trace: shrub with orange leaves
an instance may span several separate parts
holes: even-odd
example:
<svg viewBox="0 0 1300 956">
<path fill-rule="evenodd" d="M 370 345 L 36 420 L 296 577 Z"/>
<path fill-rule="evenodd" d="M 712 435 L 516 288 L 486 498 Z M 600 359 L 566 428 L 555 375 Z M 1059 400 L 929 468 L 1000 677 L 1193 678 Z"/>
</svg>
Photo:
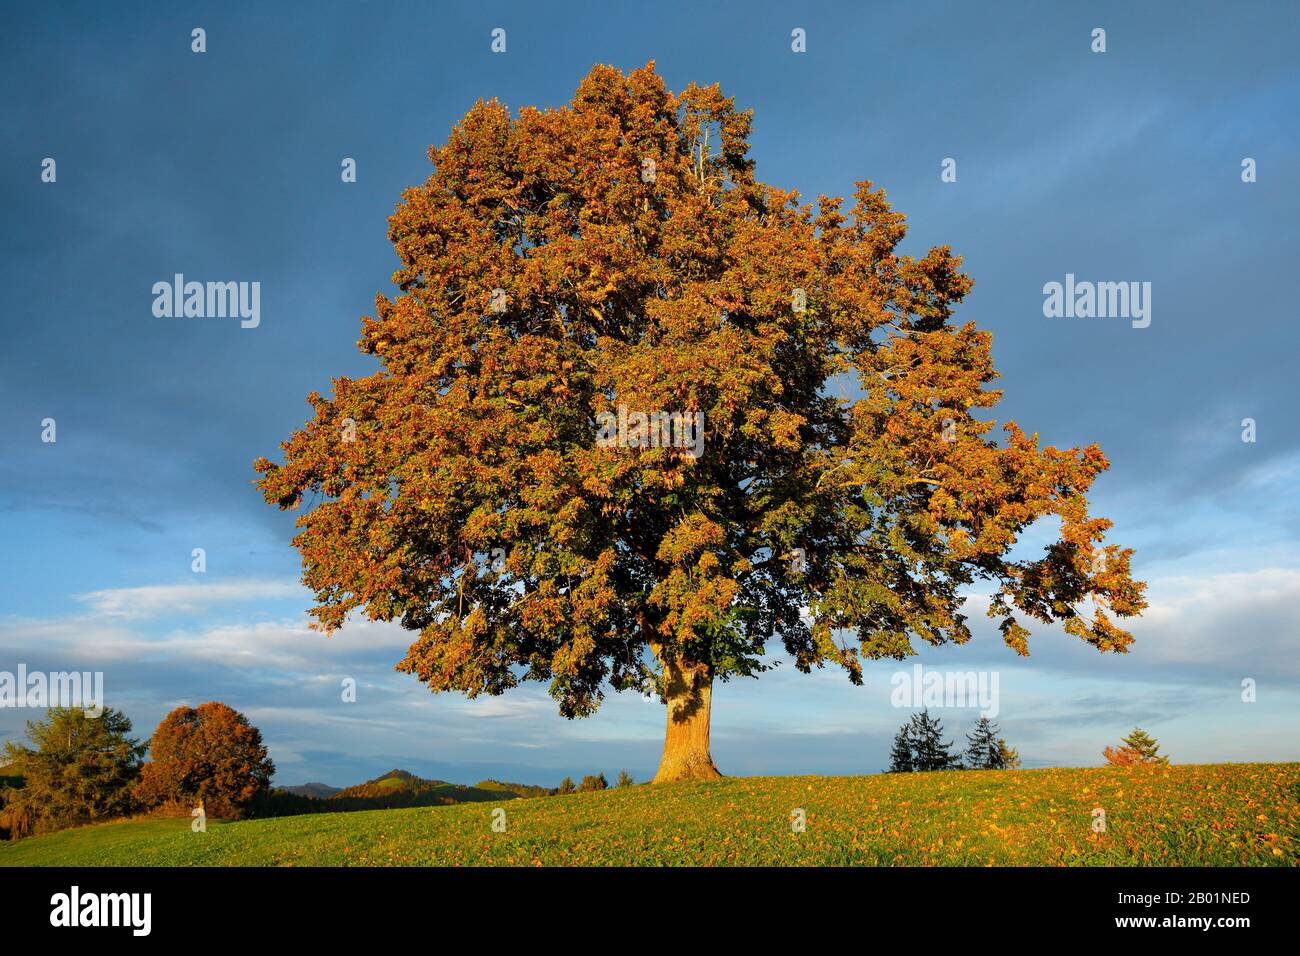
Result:
<svg viewBox="0 0 1300 956">
<path fill-rule="evenodd" d="M 1143 763 L 1143 759 L 1137 751 L 1127 747 L 1121 747 L 1117 748 L 1108 746 L 1102 751 L 1107 763 L 1114 766 L 1127 767 L 1135 766 Z"/>
</svg>

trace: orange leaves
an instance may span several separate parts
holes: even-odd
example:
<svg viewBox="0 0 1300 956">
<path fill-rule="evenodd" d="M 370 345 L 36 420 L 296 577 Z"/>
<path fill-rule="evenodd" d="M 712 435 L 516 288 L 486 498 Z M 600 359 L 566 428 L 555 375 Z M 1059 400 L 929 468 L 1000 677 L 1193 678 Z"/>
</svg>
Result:
<svg viewBox="0 0 1300 956">
<path fill-rule="evenodd" d="M 170 803 L 192 806 L 201 803 L 212 816 L 240 816 L 253 798 L 268 787 L 274 767 L 258 730 L 249 723 L 245 716 L 220 702 L 212 701 L 195 708 L 180 707 L 167 714 L 150 739 L 150 762 L 145 764 L 137 791 L 139 797 L 147 805 Z"/>
<path fill-rule="evenodd" d="M 723 542 L 724 532 L 720 525 L 703 515 L 698 513 L 687 516 L 670 529 L 664 536 L 658 550 L 658 557 L 672 565 L 683 565 L 696 558 L 709 548 Z"/>
<path fill-rule="evenodd" d="M 910 654 L 913 640 L 966 641 L 960 589 L 982 576 L 996 588 L 992 608 L 1010 648 L 1027 654 L 1026 619 L 1056 620 L 1102 650 L 1122 650 L 1130 637 L 1110 621 L 1142 610 L 1142 585 L 1130 578 L 1130 552 L 1102 542 L 1109 522 L 1089 515 L 1085 493 L 1107 463 L 1099 449 L 1041 449 L 1036 437 L 979 416 L 998 402 L 989 332 L 949 320 L 972 284 L 947 246 L 917 258 L 898 254 L 907 221 L 868 180 L 856 184 L 849 209 L 837 196 L 802 205 L 798 192 L 758 182 L 747 148 L 752 118 L 714 86 L 670 92 L 651 64 L 630 74 L 596 66 L 564 107 L 515 111 L 494 100 L 477 103 L 431 153 L 430 178 L 404 193 L 388 224 L 400 267 L 362 325 L 358 348 L 382 364 L 373 376 L 335 381 L 331 399 L 312 393 L 313 419 L 286 441 L 283 465 L 257 460 L 258 486 L 269 503 L 304 511 L 296 540 L 321 626 L 335 629 L 356 609 L 419 632 L 401 666 L 435 689 L 497 694 L 522 679 L 549 680 L 564 713 L 590 713 L 608 684 L 637 686 L 652 643 L 669 656 L 690 652 L 723 675 L 750 672 L 770 639 L 780 639 L 803 670 L 830 660 L 857 675 L 861 656 Z M 701 445 L 600 443 L 597 422 L 621 407 L 641 415 L 702 415 Z M 1061 536 L 1037 561 L 1007 557 L 1024 530 L 1043 518 L 1060 520 Z M 1108 611 L 1085 622 L 1076 608 L 1089 600 Z"/>
<path fill-rule="evenodd" d="M 1125 747 L 1115 747 L 1107 746 L 1102 753 L 1108 764 L 1121 767 L 1131 767 L 1141 765 L 1143 761 L 1142 755 L 1135 750 Z"/>
<path fill-rule="evenodd" d="M 1014 617 L 1005 617 L 999 626 L 1005 643 L 1020 656 L 1028 656 L 1028 650 L 1027 639 L 1030 633 L 1018 623 Z"/>
</svg>

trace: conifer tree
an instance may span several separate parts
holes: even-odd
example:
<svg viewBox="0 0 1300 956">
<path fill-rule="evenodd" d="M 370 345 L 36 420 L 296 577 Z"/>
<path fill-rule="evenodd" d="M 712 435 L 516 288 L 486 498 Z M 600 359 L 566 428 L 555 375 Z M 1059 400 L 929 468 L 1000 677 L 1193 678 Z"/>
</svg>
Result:
<svg viewBox="0 0 1300 956">
<path fill-rule="evenodd" d="M 965 754 L 965 765 L 970 769 L 1005 769 L 1002 749 L 1003 743 L 996 737 L 1000 729 L 987 717 L 981 716 L 972 732 L 967 735 L 968 745 Z"/>
<path fill-rule="evenodd" d="M 960 765 L 959 759 L 951 754 L 952 741 L 943 741 L 943 727 L 940 719 L 931 717 L 926 709 L 920 713 L 912 716 L 908 732 L 911 744 L 913 769 L 917 771 L 932 771 L 954 769 Z"/>
<path fill-rule="evenodd" d="M 122 712 L 108 708 L 97 718 L 87 716 L 82 708 L 51 708 L 44 720 L 26 722 L 26 732 L 35 749 L 11 742 L 5 745 L 6 772 L 24 777 L 24 787 L 10 791 L 10 813 L 29 822 L 33 832 L 38 833 L 120 816 L 133 809 L 132 787 L 138 777 L 145 746 L 129 736 L 133 724 Z"/>
<path fill-rule="evenodd" d="M 1125 748 L 1134 752 L 1142 763 L 1168 763 L 1168 757 L 1160 755 L 1158 742 L 1139 727 L 1134 729 L 1128 737 L 1122 738 L 1121 742 Z"/>
<path fill-rule="evenodd" d="M 911 743 L 908 734 L 909 725 L 905 724 L 899 730 L 895 738 L 891 752 L 891 764 L 888 772 L 912 772 L 913 767 Z"/>
</svg>

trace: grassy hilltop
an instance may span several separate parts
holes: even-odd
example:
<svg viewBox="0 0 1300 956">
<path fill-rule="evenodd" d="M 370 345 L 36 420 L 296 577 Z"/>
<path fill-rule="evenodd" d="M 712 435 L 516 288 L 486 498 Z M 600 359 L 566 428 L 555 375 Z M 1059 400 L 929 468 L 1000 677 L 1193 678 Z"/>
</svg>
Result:
<svg viewBox="0 0 1300 956">
<path fill-rule="evenodd" d="M 1300 861 L 1300 763 L 1007 771 L 970 771 L 849 777 L 759 777 L 653 787 L 639 786 L 565 796 L 500 801 L 506 816 L 506 832 L 492 831 L 493 803 L 295 816 L 233 823 L 210 822 L 207 833 L 191 833 L 189 819 L 144 820 L 80 828 L 0 846 L 0 865 L 1099 865 L 1299 865 Z M 1094 807 L 1105 809 L 1106 833 L 1092 832 Z M 805 832 L 793 832 L 790 815 L 798 808 L 806 814 Z"/>
</svg>

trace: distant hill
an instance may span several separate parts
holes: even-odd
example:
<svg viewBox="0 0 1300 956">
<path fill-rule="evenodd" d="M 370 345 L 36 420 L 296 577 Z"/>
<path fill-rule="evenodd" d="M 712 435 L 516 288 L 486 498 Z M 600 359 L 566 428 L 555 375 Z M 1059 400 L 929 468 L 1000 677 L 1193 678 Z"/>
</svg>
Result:
<svg viewBox="0 0 1300 956">
<path fill-rule="evenodd" d="M 507 791 L 524 798 L 553 795 L 554 789 L 538 786 L 499 781 L 492 779 L 486 779 L 474 785 L 477 790 L 502 792 Z"/>
<path fill-rule="evenodd" d="M 404 770 L 395 769 L 380 776 L 356 785 L 340 789 L 316 783 L 276 788 L 265 802 L 260 815 L 277 816 L 305 813 L 349 811 L 447 805 L 476 802 L 511 800 L 527 797 L 545 796 L 551 792 L 547 788 L 492 780 L 486 780 L 474 786 L 470 786 L 423 778 Z"/>
<path fill-rule="evenodd" d="M 420 777 L 404 770 L 395 769 L 374 779 L 342 790 L 328 798 L 329 801 L 366 800 L 379 799 L 385 807 L 437 805 L 501 799 L 508 793 L 507 800 L 519 796 L 512 791 L 489 790 Z"/>
<path fill-rule="evenodd" d="M 332 796 L 340 792 L 340 788 L 317 782 L 310 782 L 305 784 L 282 787 L 283 791 L 299 796 L 321 799 Z"/>
</svg>

